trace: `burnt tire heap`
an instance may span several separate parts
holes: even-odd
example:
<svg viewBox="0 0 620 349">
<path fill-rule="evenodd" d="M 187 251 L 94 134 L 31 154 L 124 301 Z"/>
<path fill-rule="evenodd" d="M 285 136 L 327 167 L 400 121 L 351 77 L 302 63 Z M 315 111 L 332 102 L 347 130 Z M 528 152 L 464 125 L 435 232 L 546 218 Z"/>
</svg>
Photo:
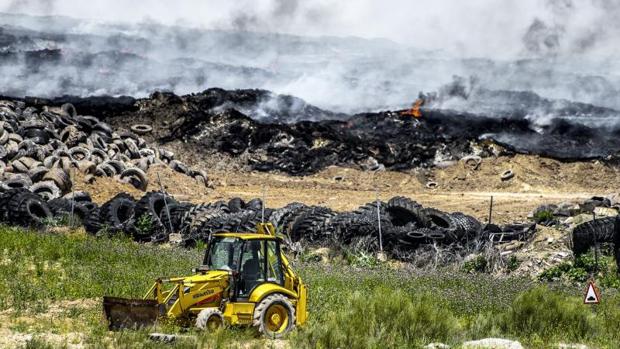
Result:
<svg viewBox="0 0 620 349">
<path fill-rule="evenodd" d="M 146 190 L 148 186 L 147 170 L 153 165 L 164 164 L 177 171 L 192 177 L 206 185 L 207 179 L 206 173 L 189 169 L 186 165 L 174 159 L 174 154 L 167 150 L 148 147 L 144 139 L 131 132 L 115 132 L 108 124 L 90 116 L 78 115 L 72 104 L 65 104 L 60 107 L 44 107 L 39 110 L 33 107 L 27 107 L 24 102 L 0 100 L 0 193 L 13 193 L 11 189 L 23 189 L 35 195 L 46 204 L 46 210 L 66 210 L 68 203 L 62 199 L 71 193 L 73 185 L 72 178 L 77 172 L 82 173 L 85 180 L 89 182 L 93 181 L 98 177 L 113 177 L 120 181 L 128 183 L 141 190 Z M 86 217 L 86 212 L 79 207 L 78 215 Z M 85 197 L 77 198 L 72 197 L 70 201 L 85 201 Z M 24 216 L 24 226 L 31 222 Z M 89 203 L 89 211 L 94 207 Z M 73 211 L 76 205 L 71 204 Z"/>
<path fill-rule="evenodd" d="M 125 193 L 119 194 L 98 208 L 93 209 L 84 221 L 87 233 L 104 235 L 122 233 L 130 235 L 137 241 L 165 242 L 174 240 L 186 246 L 193 246 L 200 241 L 207 241 L 211 234 L 222 232 L 255 232 L 257 223 L 262 221 L 271 222 L 284 237 L 289 249 L 296 250 L 296 245 L 331 246 L 347 247 L 357 251 L 375 252 L 379 250 L 379 228 L 382 233 L 382 244 L 385 251 L 398 258 L 402 251 L 411 251 L 421 246 L 435 244 L 463 246 L 483 240 L 491 241 L 492 235 L 498 232 L 486 228 L 474 217 L 459 212 L 447 213 L 431 208 L 426 208 L 406 197 L 395 197 L 386 202 L 374 202 L 361 206 L 355 211 L 338 213 L 326 207 L 292 203 L 277 209 L 264 208 L 261 199 L 246 201 L 239 198 L 202 204 L 179 202 L 172 197 L 158 192 L 149 192 L 137 201 Z"/>
</svg>

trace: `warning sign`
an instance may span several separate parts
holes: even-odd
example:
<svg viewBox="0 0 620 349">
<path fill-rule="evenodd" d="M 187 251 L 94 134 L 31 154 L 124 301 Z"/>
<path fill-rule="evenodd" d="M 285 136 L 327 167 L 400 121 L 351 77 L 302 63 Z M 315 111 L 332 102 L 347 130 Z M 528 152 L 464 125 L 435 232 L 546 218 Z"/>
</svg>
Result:
<svg viewBox="0 0 620 349">
<path fill-rule="evenodd" d="M 599 304 L 600 302 L 600 293 L 598 289 L 592 281 L 589 281 L 587 289 L 584 298 L 584 304 Z"/>
</svg>

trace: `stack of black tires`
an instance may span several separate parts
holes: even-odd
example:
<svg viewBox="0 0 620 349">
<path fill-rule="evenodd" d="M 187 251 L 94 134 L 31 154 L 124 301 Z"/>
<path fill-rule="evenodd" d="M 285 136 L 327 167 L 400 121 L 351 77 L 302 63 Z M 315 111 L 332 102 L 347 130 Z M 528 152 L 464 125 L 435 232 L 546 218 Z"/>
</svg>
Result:
<svg viewBox="0 0 620 349">
<path fill-rule="evenodd" d="M 264 221 L 272 223 L 291 245 L 299 242 L 316 246 L 347 246 L 353 249 L 371 252 L 377 251 L 382 243 L 385 252 L 395 252 L 409 251 L 428 244 L 461 245 L 487 238 L 489 234 L 498 234 L 490 225 L 484 226 L 474 217 L 459 212 L 448 213 L 432 208 L 426 208 L 407 197 L 397 196 L 386 202 L 371 202 L 351 212 L 336 212 L 326 207 L 292 203 L 277 209 L 264 208 L 261 199 L 245 201 L 240 198 L 201 204 L 195 204 L 177 201 L 174 197 L 160 192 L 148 192 L 138 200 L 126 193 L 120 193 L 101 205 L 94 204 L 87 193 L 77 192 L 47 201 L 43 197 L 23 188 L 5 190 L 0 196 L 0 218 L 4 223 L 34 227 L 41 227 L 62 217 L 69 217 L 72 222 L 82 222 L 87 232 L 94 235 L 108 235 L 125 234 L 140 242 L 166 242 L 171 240 L 171 233 L 185 246 L 192 246 L 201 241 L 207 241 L 211 234 L 222 232 L 255 232 L 257 223 Z M 601 225 L 607 227 L 606 221 L 600 220 L 575 230 L 578 237 L 580 231 L 591 225 L 597 229 Z M 599 234 L 601 241 L 611 240 L 611 235 Z"/>
<path fill-rule="evenodd" d="M 257 222 L 271 222 L 289 243 L 302 242 L 306 244 L 331 246 L 338 245 L 368 251 L 376 251 L 379 247 L 379 230 L 381 230 L 382 243 L 385 250 L 410 250 L 425 244 L 443 244 L 462 243 L 478 239 L 483 231 L 483 226 L 476 218 L 458 212 L 447 213 L 431 208 L 425 208 L 409 198 L 395 197 L 386 202 L 372 202 L 360 207 L 355 211 L 338 213 L 326 207 L 292 203 L 277 209 L 264 208 L 261 199 L 245 201 L 240 198 L 197 205 L 178 201 L 172 197 L 158 192 L 149 192 L 137 201 L 127 194 L 121 193 L 99 207 L 95 207 L 84 220 L 86 230 L 93 234 L 101 233 L 114 234 L 121 232 L 131 235 L 136 241 L 167 241 L 171 233 L 178 234 L 183 244 L 189 246 L 194 245 L 199 241 L 206 241 L 210 234 L 221 232 L 255 232 Z"/>
<path fill-rule="evenodd" d="M 75 223 L 83 222 L 97 207 L 88 194 L 83 192 L 76 192 L 68 194 L 60 198 L 57 198 L 47 201 L 43 197 L 24 188 L 7 189 L 0 194 L 0 221 L 6 224 L 17 225 L 27 227 L 39 228 L 49 225 L 55 225 L 62 218 L 71 217 Z"/>
<path fill-rule="evenodd" d="M 114 131 L 110 125 L 92 116 L 79 115 L 73 105 L 65 104 L 59 107 L 46 107 L 39 109 L 29 106 L 25 102 L 0 100 L 0 193 L 19 188 L 27 189 L 47 201 L 59 198 L 71 192 L 76 173 L 81 173 L 84 180 L 90 183 L 98 177 L 111 177 L 131 184 L 138 189 L 146 191 L 148 186 L 148 179 L 146 173 L 152 165 L 165 165 L 176 171 L 192 177 L 203 184 L 207 185 L 207 174 L 202 171 L 193 170 L 175 158 L 174 153 L 164 149 L 148 147 L 146 141 L 137 134 L 143 134 L 144 128 L 132 128 L 134 132 Z"/>
<path fill-rule="evenodd" d="M 590 249 L 598 246 L 609 245 L 613 246 L 614 253 L 619 272 L 620 270 L 620 216 L 608 217 L 597 219 L 577 225 L 573 230 L 572 237 L 574 255 L 579 256 L 589 251 Z"/>
</svg>

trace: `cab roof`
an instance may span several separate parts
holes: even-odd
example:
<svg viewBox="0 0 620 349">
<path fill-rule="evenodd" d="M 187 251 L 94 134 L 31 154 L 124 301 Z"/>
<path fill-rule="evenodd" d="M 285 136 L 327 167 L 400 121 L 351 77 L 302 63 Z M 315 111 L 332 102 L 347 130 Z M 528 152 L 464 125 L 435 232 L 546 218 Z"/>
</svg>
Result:
<svg viewBox="0 0 620 349">
<path fill-rule="evenodd" d="M 251 233 L 236 233 L 229 232 L 225 233 L 217 233 L 212 236 L 219 237 L 223 237 L 238 238 L 244 240 L 274 240 L 278 239 L 275 236 L 263 234 Z"/>
</svg>

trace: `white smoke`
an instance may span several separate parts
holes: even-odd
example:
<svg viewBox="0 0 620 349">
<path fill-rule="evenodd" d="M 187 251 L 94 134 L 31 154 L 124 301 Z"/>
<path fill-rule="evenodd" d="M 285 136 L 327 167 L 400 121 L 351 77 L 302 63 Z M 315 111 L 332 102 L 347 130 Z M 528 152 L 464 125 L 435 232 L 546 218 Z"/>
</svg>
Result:
<svg viewBox="0 0 620 349">
<path fill-rule="evenodd" d="M 41 48 L 53 48 L 60 44 L 65 52 L 101 53 L 112 49 L 127 55 L 119 61 L 109 56 L 95 58 L 97 63 L 86 68 L 58 66 L 48 71 L 30 72 L 23 61 L 0 69 L 1 92 L 43 95 L 73 94 L 84 95 L 103 93 L 142 96 L 157 88 L 168 89 L 178 93 L 191 93 L 210 87 L 239 88 L 264 88 L 301 97 L 319 106 L 340 111 L 357 111 L 405 106 L 422 90 L 436 90 L 454 75 L 477 76 L 482 86 L 493 89 L 534 91 L 544 97 L 572 100 L 619 108 L 620 76 L 615 73 L 620 66 L 617 50 L 620 36 L 620 3 L 613 0 L 525 0 L 517 1 L 471 0 L 466 1 L 374 0 L 339 1 L 335 0 L 178 0 L 173 2 L 154 0 L 129 1 L 125 0 L 13 0 L 0 2 L 0 12 L 71 17 L 42 20 L 25 17 L 2 17 L 0 24 L 78 35 L 60 43 L 38 43 Z M 275 36 L 266 33 L 282 33 L 296 36 Z"/>
</svg>

